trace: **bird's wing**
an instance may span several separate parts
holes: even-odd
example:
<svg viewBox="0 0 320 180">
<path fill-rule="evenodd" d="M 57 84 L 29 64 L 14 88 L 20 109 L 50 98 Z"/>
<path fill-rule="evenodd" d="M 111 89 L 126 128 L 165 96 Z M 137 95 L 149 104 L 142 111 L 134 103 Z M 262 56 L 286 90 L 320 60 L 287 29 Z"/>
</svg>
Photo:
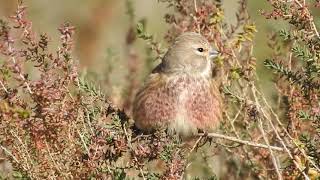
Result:
<svg viewBox="0 0 320 180">
<path fill-rule="evenodd" d="M 166 117 L 167 112 L 169 112 L 171 107 L 167 106 L 167 104 L 172 105 L 172 100 L 167 94 L 165 88 L 166 77 L 163 73 L 153 72 L 146 80 L 143 86 L 137 94 L 133 103 L 133 117 L 135 121 L 136 126 L 141 129 L 148 131 L 156 128 L 156 126 L 163 124 L 163 121 L 165 121 L 170 117 Z"/>
<path fill-rule="evenodd" d="M 215 80 L 218 78 L 214 79 L 211 79 L 211 94 L 213 98 L 214 103 L 216 108 L 215 109 L 215 114 L 218 120 L 221 121 L 222 119 L 223 103 L 220 91 L 219 90 L 220 83 L 219 80 Z"/>
</svg>

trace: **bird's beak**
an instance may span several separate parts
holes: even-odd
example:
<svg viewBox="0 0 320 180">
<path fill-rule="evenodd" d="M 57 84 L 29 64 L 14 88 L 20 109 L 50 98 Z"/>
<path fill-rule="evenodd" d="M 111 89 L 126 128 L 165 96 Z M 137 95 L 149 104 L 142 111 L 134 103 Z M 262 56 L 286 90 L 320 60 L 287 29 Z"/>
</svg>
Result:
<svg viewBox="0 0 320 180">
<path fill-rule="evenodd" d="M 220 52 L 214 49 L 211 49 L 209 52 L 209 56 L 210 58 L 214 58 L 218 56 Z"/>
</svg>

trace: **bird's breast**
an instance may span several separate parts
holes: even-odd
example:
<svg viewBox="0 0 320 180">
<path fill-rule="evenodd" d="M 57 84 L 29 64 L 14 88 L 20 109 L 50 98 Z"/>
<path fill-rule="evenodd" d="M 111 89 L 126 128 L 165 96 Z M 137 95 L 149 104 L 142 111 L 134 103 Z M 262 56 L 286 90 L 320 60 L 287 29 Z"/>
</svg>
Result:
<svg viewBox="0 0 320 180">
<path fill-rule="evenodd" d="M 156 76 L 147 82 L 145 86 L 137 95 L 135 100 L 133 113 L 136 124 L 138 128 L 149 131 L 150 130 L 155 129 L 160 126 L 166 126 L 170 130 L 182 135 L 189 135 L 197 132 L 197 129 L 210 129 L 215 126 L 219 116 L 218 113 L 220 111 L 219 96 L 217 95 L 217 91 L 213 91 L 213 86 L 210 80 L 201 76 L 196 77 L 187 75 L 170 75 L 172 76 L 160 77 Z"/>
<path fill-rule="evenodd" d="M 200 109 L 203 108 L 198 106 L 204 106 L 207 102 L 208 104 L 207 100 L 211 100 L 210 86 L 210 82 L 208 79 L 200 77 L 180 76 L 182 77 L 174 77 L 168 80 L 168 82 L 166 85 L 167 92 L 172 92 L 172 96 L 174 97 L 175 101 L 175 105 L 174 116 L 169 124 L 169 129 L 183 135 L 193 134 L 197 132 L 198 126 L 198 122 L 194 119 L 203 117 L 197 117 L 193 114 L 206 109 Z M 197 101 L 201 101 L 202 105 Z"/>
</svg>

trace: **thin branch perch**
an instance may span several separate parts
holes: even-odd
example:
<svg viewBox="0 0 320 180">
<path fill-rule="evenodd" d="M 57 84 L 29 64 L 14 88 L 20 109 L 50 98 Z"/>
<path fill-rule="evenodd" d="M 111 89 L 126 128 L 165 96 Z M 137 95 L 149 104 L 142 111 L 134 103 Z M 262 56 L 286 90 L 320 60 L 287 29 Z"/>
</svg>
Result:
<svg viewBox="0 0 320 180">
<path fill-rule="evenodd" d="M 269 149 L 269 146 L 267 145 L 254 142 L 245 140 L 237 139 L 239 138 L 224 135 L 215 133 L 210 133 L 206 134 L 202 133 L 199 133 L 198 136 L 206 136 L 216 138 L 232 141 L 242 144 L 255 147 Z M 277 151 L 284 152 L 284 149 L 280 147 L 270 145 L 270 148 L 273 150 Z"/>
</svg>

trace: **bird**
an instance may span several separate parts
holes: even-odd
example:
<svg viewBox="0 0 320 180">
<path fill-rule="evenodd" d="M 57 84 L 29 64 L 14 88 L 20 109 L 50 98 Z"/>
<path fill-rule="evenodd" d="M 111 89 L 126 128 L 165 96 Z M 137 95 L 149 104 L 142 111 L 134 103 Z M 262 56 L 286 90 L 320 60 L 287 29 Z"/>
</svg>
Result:
<svg viewBox="0 0 320 180">
<path fill-rule="evenodd" d="M 170 134 L 177 134 L 181 136 L 186 137 L 194 135 L 200 131 L 207 132 L 217 128 L 222 118 L 222 102 L 221 95 L 219 91 L 218 84 L 212 76 L 212 71 L 214 64 L 212 59 L 217 57 L 219 53 L 216 49 L 211 46 L 207 39 L 200 34 L 195 32 L 184 32 L 176 38 L 163 57 L 161 63 L 154 68 L 146 79 L 144 83 L 137 93 L 134 99 L 132 111 L 135 127 L 146 133 L 150 133 L 163 128 L 167 129 Z"/>
</svg>

